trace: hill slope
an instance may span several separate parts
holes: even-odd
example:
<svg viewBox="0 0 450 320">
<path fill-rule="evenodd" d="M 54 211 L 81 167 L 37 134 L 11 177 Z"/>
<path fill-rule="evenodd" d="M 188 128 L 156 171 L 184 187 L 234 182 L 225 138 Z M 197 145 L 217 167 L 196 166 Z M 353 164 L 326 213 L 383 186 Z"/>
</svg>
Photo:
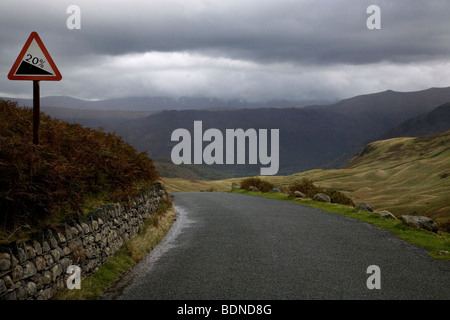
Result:
<svg viewBox="0 0 450 320">
<path fill-rule="evenodd" d="M 314 168 L 332 159 L 344 149 L 351 145 L 363 130 L 360 124 L 342 116 L 315 110 L 292 109 L 247 109 L 231 111 L 164 111 L 146 118 L 129 122 L 115 129 L 115 131 L 139 150 L 148 152 L 151 157 L 170 159 L 171 150 L 177 143 L 170 141 L 172 132 L 179 128 L 185 128 L 192 133 L 194 121 L 199 120 L 203 121 L 203 131 L 213 127 L 223 132 L 227 129 L 235 129 L 240 128 L 245 130 L 250 128 L 263 129 L 280 129 L 280 174 L 295 172 L 301 170 Z M 228 165 L 216 166 L 212 165 L 211 168 L 238 176 L 258 173 L 260 165 L 247 166 L 241 165 Z"/>
<path fill-rule="evenodd" d="M 422 215 L 429 216 L 439 222 L 450 222 L 450 197 L 448 192 L 450 188 L 450 130 L 440 134 L 429 136 L 413 138 L 397 138 L 379 141 L 370 144 L 351 160 L 343 169 L 335 170 L 315 170 L 296 175 L 310 177 L 319 185 L 344 191 L 356 202 L 368 202 L 375 208 L 381 210 L 388 210 L 398 216 L 403 214 Z"/>
<path fill-rule="evenodd" d="M 340 167 L 350 161 L 353 156 L 366 146 L 369 142 L 399 137 L 417 137 L 431 135 L 450 130 L 450 103 L 446 103 L 428 112 L 426 112 L 405 121 L 401 123 L 397 126 L 389 130 L 376 138 L 370 139 L 348 150 L 344 153 L 341 156 L 331 163 L 331 167 Z"/>
<path fill-rule="evenodd" d="M 450 102 L 438 107 L 429 112 L 410 119 L 402 123 L 398 126 L 388 131 L 379 138 L 381 140 L 397 137 L 415 137 L 436 134 L 450 129 Z"/>
<path fill-rule="evenodd" d="M 304 178 L 312 179 L 318 186 L 339 190 L 350 196 L 355 203 L 362 202 L 367 202 L 377 210 L 388 210 L 397 216 L 405 214 L 429 216 L 440 223 L 450 223 L 450 130 L 436 135 L 414 138 L 397 138 L 373 142 L 366 147 L 349 162 L 345 168 L 340 169 L 324 170 L 318 169 L 286 176 L 264 177 L 264 179 L 280 187 L 285 187 Z M 186 184 L 183 180 L 171 179 L 165 179 L 167 187 L 171 190 L 176 191 L 201 189 L 205 190 L 212 189 L 219 191 L 229 191 L 233 182 L 238 182 L 242 179 L 235 178 L 225 180 L 206 182 L 190 182 Z"/>
<path fill-rule="evenodd" d="M 43 223 L 47 218 L 52 219 L 61 214 L 79 214 L 84 206 L 89 206 L 94 201 L 104 201 L 120 200 L 137 193 L 141 187 L 149 186 L 159 178 L 151 159 L 144 153 L 139 153 L 130 145 L 113 134 L 98 131 L 62 121 L 53 119 L 41 113 L 40 130 L 40 144 L 36 146 L 32 144 L 32 110 L 19 108 L 16 103 L 0 100 L 0 229 L 8 229 L 27 224 L 37 226 Z"/>
</svg>

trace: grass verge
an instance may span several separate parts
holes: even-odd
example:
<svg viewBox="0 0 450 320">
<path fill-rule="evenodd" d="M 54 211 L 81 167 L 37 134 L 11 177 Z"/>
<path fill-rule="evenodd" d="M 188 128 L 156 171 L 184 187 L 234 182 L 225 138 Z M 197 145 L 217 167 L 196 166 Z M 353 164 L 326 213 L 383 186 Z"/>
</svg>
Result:
<svg viewBox="0 0 450 320">
<path fill-rule="evenodd" d="M 100 298 L 108 287 L 124 273 L 131 269 L 149 253 L 162 239 L 167 233 L 171 227 L 175 219 L 176 215 L 172 202 L 170 200 L 166 200 L 155 213 L 145 220 L 144 224 L 138 235 L 124 244 L 120 250 L 119 250 L 102 265 L 97 272 L 85 278 L 82 278 L 81 289 L 77 290 L 63 289 L 54 299 L 61 300 L 96 300 Z"/>
<path fill-rule="evenodd" d="M 415 245 L 420 246 L 428 250 L 428 254 L 435 258 L 450 261 L 450 254 L 444 255 L 437 253 L 440 251 L 450 251 L 450 234 L 442 231 L 435 233 L 420 229 L 413 228 L 406 225 L 402 221 L 383 218 L 376 214 L 357 210 L 355 208 L 339 204 L 319 202 L 309 199 L 290 198 L 287 194 L 270 192 L 266 193 L 245 191 L 247 190 L 238 189 L 229 192 L 245 194 L 293 202 L 310 206 L 327 211 L 341 214 L 347 217 L 354 218 L 371 224 L 393 233 L 400 238 L 409 242 Z"/>
</svg>

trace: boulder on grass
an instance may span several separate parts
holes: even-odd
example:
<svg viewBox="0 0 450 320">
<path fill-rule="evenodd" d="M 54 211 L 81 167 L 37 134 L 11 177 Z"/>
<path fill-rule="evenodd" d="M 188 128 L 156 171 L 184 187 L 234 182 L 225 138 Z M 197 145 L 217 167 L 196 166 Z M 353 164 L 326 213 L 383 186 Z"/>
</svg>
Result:
<svg viewBox="0 0 450 320">
<path fill-rule="evenodd" d="M 406 224 L 413 227 L 418 228 L 424 229 L 435 233 L 438 231 L 438 227 L 437 223 L 432 220 L 431 218 L 423 216 L 402 215 L 400 218 L 401 222 L 402 221 Z"/>
<path fill-rule="evenodd" d="M 297 198 L 307 198 L 307 196 L 303 193 L 297 190 L 297 191 L 294 192 L 294 196 Z"/>
<path fill-rule="evenodd" d="M 331 198 L 327 195 L 322 193 L 317 193 L 313 198 L 314 201 L 326 202 L 329 203 L 331 202 Z"/>
<path fill-rule="evenodd" d="M 375 213 L 384 218 L 392 219 L 397 220 L 397 218 L 390 212 L 386 210 L 381 210 L 383 211 L 375 211 Z"/>
<path fill-rule="evenodd" d="M 407 224 L 407 225 L 415 228 L 424 229 L 433 232 L 438 232 L 438 226 L 436 222 L 435 222 L 430 218 L 422 216 L 412 216 L 404 215 L 400 217 L 400 220 Z"/>
<path fill-rule="evenodd" d="M 372 212 L 374 211 L 372 207 L 366 203 L 359 203 L 356 208 L 356 209 L 361 211 Z"/>
</svg>

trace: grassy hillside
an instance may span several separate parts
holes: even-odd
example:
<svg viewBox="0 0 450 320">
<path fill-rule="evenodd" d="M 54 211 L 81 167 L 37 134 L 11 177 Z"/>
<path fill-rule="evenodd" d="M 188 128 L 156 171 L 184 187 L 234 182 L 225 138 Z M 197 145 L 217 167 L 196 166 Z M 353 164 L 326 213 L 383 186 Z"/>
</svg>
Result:
<svg viewBox="0 0 450 320">
<path fill-rule="evenodd" d="M 287 176 L 274 176 L 260 177 L 279 187 L 286 188 L 291 184 L 305 178 L 312 179 L 318 186 L 335 189 L 343 192 L 355 202 L 367 202 L 377 210 L 388 210 L 398 216 L 403 214 L 420 215 L 428 216 L 441 223 L 450 223 L 450 131 L 436 135 L 416 138 L 398 138 L 374 142 L 370 144 L 351 160 L 345 168 L 334 170 L 313 170 Z M 189 181 L 178 179 L 165 179 L 169 191 L 197 191 L 202 190 L 229 191 L 233 182 L 239 182 L 243 179 L 235 178 L 226 180 L 210 181 Z"/>
<path fill-rule="evenodd" d="M 51 118 L 41 113 L 40 132 L 40 144 L 36 146 L 32 144 L 32 110 L 20 108 L 13 102 L 0 100 L 0 236 L 11 235 L 11 230 L 17 230 L 21 228 L 36 228 L 44 224 L 55 223 L 61 216 L 78 214 L 101 203 L 121 200 L 138 193 L 141 189 L 151 185 L 159 178 L 151 159 L 144 153 L 140 153 L 116 135 L 90 129 Z"/>
</svg>

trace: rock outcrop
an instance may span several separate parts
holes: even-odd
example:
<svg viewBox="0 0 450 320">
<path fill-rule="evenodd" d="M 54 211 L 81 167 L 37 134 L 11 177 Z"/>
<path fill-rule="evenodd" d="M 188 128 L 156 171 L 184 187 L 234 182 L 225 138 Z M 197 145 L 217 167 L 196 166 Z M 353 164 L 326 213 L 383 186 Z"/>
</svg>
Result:
<svg viewBox="0 0 450 320">
<path fill-rule="evenodd" d="M 307 198 L 307 196 L 303 193 L 297 190 L 297 191 L 294 192 L 294 196 L 297 198 Z"/>
<path fill-rule="evenodd" d="M 400 215 L 400 220 L 404 222 L 406 224 L 413 227 L 418 228 L 424 229 L 435 233 L 438 231 L 438 227 L 437 223 L 430 218 L 428 217 L 422 216 L 402 215 L 401 217 Z"/>
<path fill-rule="evenodd" d="M 313 200 L 316 201 L 331 203 L 331 198 L 327 195 L 323 193 L 316 193 L 318 194 L 314 195 Z"/>
<path fill-rule="evenodd" d="M 380 216 L 384 218 L 396 220 L 398 219 L 390 212 L 386 210 L 381 210 L 383 211 L 375 211 L 374 213 L 379 215 Z"/>
<path fill-rule="evenodd" d="M 357 210 L 369 212 L 374 212 L 373 208 L 369 205 L 366 203 L 359 203 L 356 208 Z"/>
</svg>

